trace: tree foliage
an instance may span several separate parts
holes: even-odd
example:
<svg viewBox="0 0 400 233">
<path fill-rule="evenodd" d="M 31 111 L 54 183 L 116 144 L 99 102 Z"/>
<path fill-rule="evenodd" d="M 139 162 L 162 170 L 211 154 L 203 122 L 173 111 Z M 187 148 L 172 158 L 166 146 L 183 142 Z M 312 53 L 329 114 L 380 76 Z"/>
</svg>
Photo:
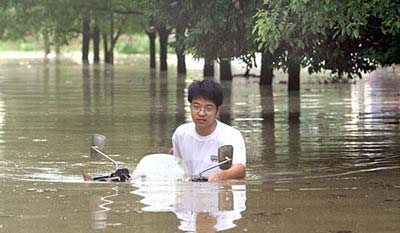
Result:
<svg viewBox="0 0 400 233">
<path fill-rule="evenodd" d="M 264 6 L 256 14 L 256 24 L 252 32 L 257 36 L 257 41 L 260 49 L 269 50 L 278 59 L 274 66 L 281 68 L 287 68 L 287 54 L 295 54 L 304 66 L 309 67 L 309 73 L 318 72 L 322 69 L 328 69 L 341 76 L 346 72 L 350 76 L 374 69 L 377 64 L 385 65 L 396 62 L 399 49 L 398 40 L 400 33 L 400 3 L 388 0 L 378 1 L 379 0 L 361 1 L 354 0 L 348 1 L 341 0 L 337 1 L 329 0 L 319 1 L 297 0 L 264 0 Z"/>
<path fill-rule="evenodd" d="M 242 57 L 254 53 L 255 49 L 254 39 L 251 33 L 253 22 L 253 17 L 256 9 L 257 1 L 243 1 L 220 0 L 216 1 L 193 1 L 187 5 L 190 16 L 188 27 L 186 43 L 189 52 L 193 53 L 195 57 L 204 58 L 208 60 L 226 59 Z"/>
<path fill-rule="evenodd" d="M 31 33 L 47 37 L 55 44 L 65 44 L 82 33 L 82 22 L 89 18 L 91 27 L 95 26 L 103 33 L 107 34 L 112 45 L 123 32 L 128 34 L 147 30 L 153 27 L 163 27 L 176 33 L 175 40 L 172 44 L 180 54 L 191 53 L 196 57 L 214 60 L 241 58 L 251 66 L 255 63 L 254 52 L 269 53 L 274 67 L 287 70 L 291 61 L 301 64 L 311 73 L 327 69 L 340 76 L 346 74 L 353 75 L 373 69 L 378 65 L 386 65 L 400 62 L 400 2 L 389 0 L 322 0 L 318 1 L 304 0 L 224 0 L 206 1 L 184 0 L 105 0 L 101 1 L 93 0 L 67 0 L 1 0 L 0 5 L 0 39 L 20 39 Z"/>
</svg>

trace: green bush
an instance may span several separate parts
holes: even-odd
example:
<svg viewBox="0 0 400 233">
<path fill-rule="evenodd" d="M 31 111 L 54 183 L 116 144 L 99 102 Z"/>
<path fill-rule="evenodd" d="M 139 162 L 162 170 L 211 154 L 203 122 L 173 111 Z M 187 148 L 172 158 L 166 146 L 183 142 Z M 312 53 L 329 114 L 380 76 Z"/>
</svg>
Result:
<svg viewBox="0 0 400 233">
<path fill-rule="evenodd" d="M 130 38 L 126 38 L 121 40 L 117 43 L 116 48 L 117 51 L 121 53 L 134 54 L 147 54 L 149 51 L 149 40 L 147 36 L 147 35 L 142 34 L 132 35 L 134 41 L 130 41 Z"/>
<path fill-rule="evenodd" d="M 120 39 L 118 43 L 116 44 L 115 48 L 119 53 L 132 54 L 148 54 L 150 49 L 149 46 L 149 39 L 147 35 L 143 34 L 136 34 L 131 36 L 133 36 L 133 43 L 131 40 L 130 42 L 130 37 L 125 37 Z M 155 45 L 156 49 L 156 53 L 159 53 L 159 41 L 157 37 Z M 175 48 L 173 48 L 170 44 L 168 47 L 168 53 L 175 53 Z"/>
<path fill-rule="evenodd" d="M 34 51 L 35 49 L 35 45 L 32 43 L 26 43 L 24 42 L 20 44 L 20 49 L 23 51 Z"/>
</svg>

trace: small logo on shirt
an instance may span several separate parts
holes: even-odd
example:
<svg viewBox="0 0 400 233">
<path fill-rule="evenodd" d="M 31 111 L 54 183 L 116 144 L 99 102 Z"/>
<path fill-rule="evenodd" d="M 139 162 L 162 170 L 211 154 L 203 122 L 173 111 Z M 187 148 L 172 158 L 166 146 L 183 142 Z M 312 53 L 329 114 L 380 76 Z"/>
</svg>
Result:
<svg viewBox="0 0 400 233">
<path fill-rule="evenodd" d="M 216 155 L 211 155 L 210 158 L 211 162 L 218 162 L 218 156 Z"/>
</svg>

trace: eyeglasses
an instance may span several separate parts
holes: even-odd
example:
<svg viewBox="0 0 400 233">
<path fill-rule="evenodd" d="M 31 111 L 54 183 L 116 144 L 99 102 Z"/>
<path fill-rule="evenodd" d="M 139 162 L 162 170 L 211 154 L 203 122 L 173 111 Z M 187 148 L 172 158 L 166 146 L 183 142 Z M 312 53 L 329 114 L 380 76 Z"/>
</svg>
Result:
<svg viewBox="0 0 400 233">
<path fill-rule="evenodd" d="M 208 105 L 204 106 L 194 103 L 196 104 L 191 104 L 191 110 L 194 112 L 199 112 L 203 110 L 204 110 L 205 113 L 210 114 L 208 113 L 213 113 L 216 109 L 216 107 L 212 105 Z"/>
</svg>

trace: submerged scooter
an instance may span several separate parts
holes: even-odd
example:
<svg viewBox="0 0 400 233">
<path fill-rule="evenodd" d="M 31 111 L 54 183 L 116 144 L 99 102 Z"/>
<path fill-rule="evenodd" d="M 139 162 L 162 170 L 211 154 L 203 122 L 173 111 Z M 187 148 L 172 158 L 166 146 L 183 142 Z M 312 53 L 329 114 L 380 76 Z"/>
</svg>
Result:
<svg viewBox="0 0 400 233">
<path fill-rule="evenodd" d="M 124 182 L 129 181 L 131 177 L 130 178 L 129 170 L 126 168 L 119 168 L 118 166 L 118 162 L 114 160 L 109 156 L 103 152 L 106 142 L 106 138 L 104 135 L 97 134 L 93 135 L 91 140 L 90 157 L 99 159 L 101 158 L 105 158 L 115 164 L 115 172 L 111 173 L 110 175 L 100 176 L 90 178 L 94 181 L 103 181 Z"/>
<path fill-rule="evenodd" d="M 106 142 L 106 138 L 104 135 L 96 134 L 91 137 L 90 157 L 95 158 L 105 158 L 115 164 L 115 171 L 108 175 L 103 176 L 91 177 L 91 180 L 95 181 L 110 182 L 123 182 L 130 181 L 131 177 L 128 168 L 119 168 L 118 162 L 111 158 L 111 157 L 104 153 L 104 149 Z M 225 145 L 218 148 L 218 163 L 203 170 L 197 175 L 191 176 L 189 180 L 195 182 L 205 182 L 209 180 L 202 176 L 203 173 L 214 168 L 218 167 L 222 170 L 227 170 L 232 166 L 233 150 L 233 145 Z M 146 160 L 147 164 L 149 158 L 153 159 L 152 155 L 147 155 L 139 162 L 138 167 L 141 163 L 141 162 Z M 174 158 L 172 157 L 163 157 L 169 155 L 159 155 L 163 158 Z M 169 171 L 168 166 L 163 170 Z"/>
</svg>

